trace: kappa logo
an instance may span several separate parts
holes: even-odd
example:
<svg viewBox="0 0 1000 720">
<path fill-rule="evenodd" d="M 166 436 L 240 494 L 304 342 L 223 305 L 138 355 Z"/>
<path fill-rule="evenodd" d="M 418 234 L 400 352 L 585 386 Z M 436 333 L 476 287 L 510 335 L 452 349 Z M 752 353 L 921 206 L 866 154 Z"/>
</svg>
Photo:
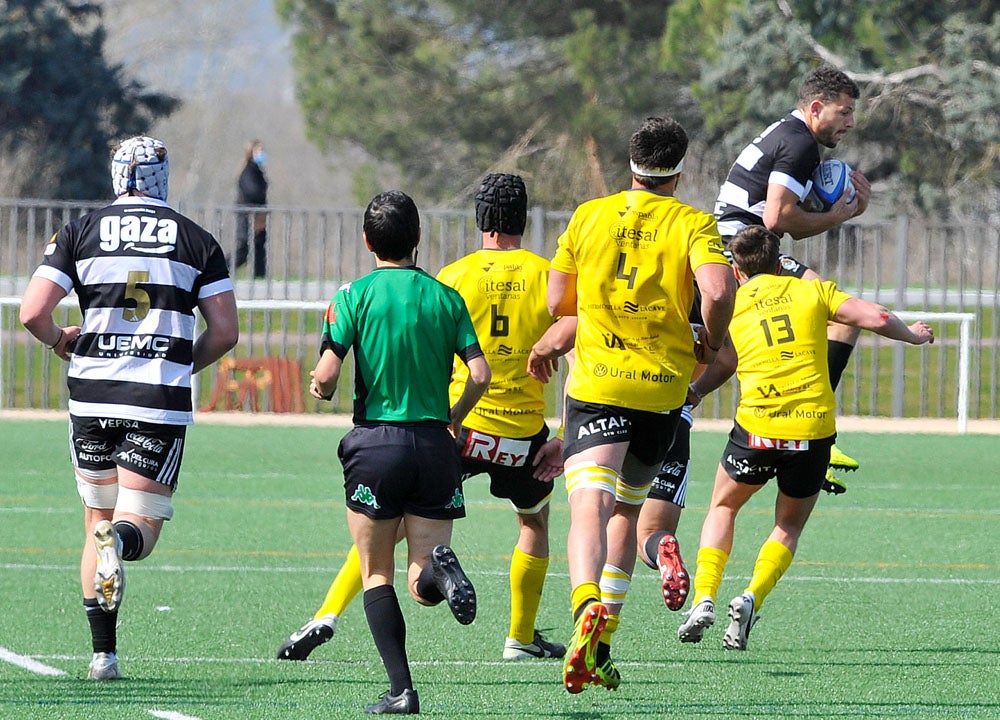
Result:
<svg viewBox="0 0 1000 720">
<path fill-rule="evenodd" d="M 463 507 L 465 503 L 464 501 L 464 497 L 460 489 L 456 489 L 454 494 L 451 500 L 445 507 L 458 509 Z"/>
<path fill-rule="evenodd" d="M 375 509 L 380 509 L 380 505 L 378 504 L 373 492 L 370 488 L 364 485 L 360 485 L 359 484 L 351 498 L 352 501 L 367 505 Z"/>
</svg>

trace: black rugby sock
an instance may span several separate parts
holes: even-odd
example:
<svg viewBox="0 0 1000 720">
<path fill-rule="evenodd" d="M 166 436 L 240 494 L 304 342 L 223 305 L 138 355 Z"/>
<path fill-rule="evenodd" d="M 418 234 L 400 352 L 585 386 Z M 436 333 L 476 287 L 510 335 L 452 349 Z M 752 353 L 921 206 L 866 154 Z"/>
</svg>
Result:
<svg viewBox="0 0 1000 720">
<path fill-rule="evenodd" d="M 658 555 L 658 548 L 660 540 L 669 533 L 659 531 L 651 534 L 644 544 L 643 549 L 644 555 L 643 560 L 647 565 L 653 569 L 658 569 L 658 565 L 657 561 Z"/>
<path fill-rule="evenodd" d="M 828 365 L 832 389 L 836 390 L 841 380 L 842 375 L 847 365 L 854 346 L 847 343 L 832 340 L 828 340 Z"/>
<path fill-rule="evenodd" d="M 390 681 L 390 693 L 396 697 L 405 689 L 412 689 L 412 681 L 405 648 L 406 630 L 405 623 L 394 588 L 390 585 L 383 585 L 364 592 L 364 607 L 367 620 L 375 643 Z"/>
<path fill-rule="evenodd" d="M 422 598 L 434 606 L 446 599 L 435 582 L 433 572 L 433 565 L 429 563 L 423 567 L 417 580 L 416 587 L 417 594 Z"/>
<path fill-rule="evenodd" d="M 91 631 L 93 652 L 116 653 L 117 610 L 110 612 L 106 612 L 100 607 L 97 598 L 84 598 L 83 603 Z"/>
</svg>

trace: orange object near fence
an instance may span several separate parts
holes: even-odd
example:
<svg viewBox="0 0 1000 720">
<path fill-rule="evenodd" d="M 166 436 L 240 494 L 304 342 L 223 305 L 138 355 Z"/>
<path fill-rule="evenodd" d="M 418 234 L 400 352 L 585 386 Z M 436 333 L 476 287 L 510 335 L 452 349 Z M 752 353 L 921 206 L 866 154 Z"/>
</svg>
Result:
<svg viewBox="0 0 1000 720">
<path fill-rule="evenodd" d="M 233 411 L 246 410 L 253 412 L 300 413 L 304 411 L 303 395 L 305 391 L 301 383 L 301 365 L 300 361 L 277 357 L 255 358 L 227 358 L 220 360 L 216 382 L 209 403 L 199 410 L 203 412 L 219 410 Z"/>
</svg>

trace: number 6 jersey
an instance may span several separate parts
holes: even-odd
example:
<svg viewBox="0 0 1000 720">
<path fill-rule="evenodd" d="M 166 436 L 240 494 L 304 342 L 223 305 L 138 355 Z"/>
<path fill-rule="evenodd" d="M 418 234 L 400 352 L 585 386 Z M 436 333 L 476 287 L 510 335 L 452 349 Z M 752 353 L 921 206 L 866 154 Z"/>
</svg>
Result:
<svg viewBox="0 0 1000 720">
<path fill-rule="evenodd" d="M 77 293 L 83 318 L 68 372 L 70 415 L 128 419 L 163 424 L 187 425 L 193 423 L 191 380 L 196 321 L 194 311 L 200 299 L 233 290 L 222 249 L 211 234 L 161 201 L 150 197 L 124 197 L 63 227 L 45 248 L 43 261 L 34 274 Z"/>
</svg>

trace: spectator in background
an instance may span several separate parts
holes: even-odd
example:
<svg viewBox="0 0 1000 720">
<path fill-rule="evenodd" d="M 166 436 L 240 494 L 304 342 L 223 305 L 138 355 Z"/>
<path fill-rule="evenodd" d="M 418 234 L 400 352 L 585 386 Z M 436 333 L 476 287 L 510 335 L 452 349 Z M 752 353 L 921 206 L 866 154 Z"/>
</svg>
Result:
<svg viewBox="0 0 1000 720">
<path fill-rule="evenodd" d="M 264 211 L 251 212 L 243 210 L 237 213 L 235 268 L 239 268 L 247 262 L 249 247 L 248 239 L 251 224 L 253 228 L 254 254 L 254 277 L 261 278 L 266 277 L 266 242 L 267 238 L 266 215 Z M 242 206 L 266 206 L 268 182 L 264 172 L 264 164 L 266 156 L 262 142 L 257 139 L 247 145 L 245 163 L 238 180 L 237 205 Z"/>
</svg>

